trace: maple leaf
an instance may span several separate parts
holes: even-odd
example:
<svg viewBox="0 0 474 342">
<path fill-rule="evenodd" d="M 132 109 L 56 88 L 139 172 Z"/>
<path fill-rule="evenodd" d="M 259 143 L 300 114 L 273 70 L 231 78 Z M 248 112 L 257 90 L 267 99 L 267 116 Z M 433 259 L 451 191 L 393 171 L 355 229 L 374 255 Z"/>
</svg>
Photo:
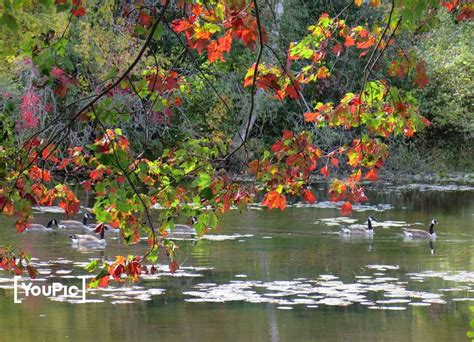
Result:
<svg viewBox="0 0 474 342">
<path fill-rule="evenodd" d="M 428 84 L 429 80 L 426 74 L 426 62 L 424 61 L 420 61 L 416 66 L 416 76 L 415 81 L 420 88 L 422 89 Z"/>
<path fill-rule="evenodd" d="M 349 47 L 355 45 L 355 41 L 351 36 L 347 35 L 345 38 L 344 46 Z"/>
<path fill-rule="evenodd" d="M 185 19 L 175 19 L 177 20 L 173 20 L 172 25 L 171 24 L 173 30 L 177 33 L 178 33 L 189 30 L 190 29 L 194 27 L 193 23 Z"/>
<path fill-rule="evenodd" d="M 99 287 L 107 287 L 110 280 L 110 277 L 109 276 L 105 276 L 99 279 Z"/>
<path fill-rule="evenodd" d="M 430 121 L 426 118 L 425 117 L 420 115 L 419 117 L 421 121 L 422 121 L 424 125 L 429 126 L 431 125 L 431 121 Z"/>
<path fill-rule="evenodd" d="M 450 12 L 455 8 L 457 7 L 460 1 L 458 0 L 452 0 L 448 2 L 443 2 L 442 5 L 444 7 Z"/>
<path fill-rule="evenodd" d="M 81 182 L 81 185 L 83 185 L 84 189 L 86 192 L 90 192 L 92 183 L 90 182 L 92 181 L 89 180 Z"/>
<path fill-rule="evenodd" d="M 321 167 L 320 173 L 327 178 L 328 176 L 329 178 L 330 173 L 329 175 L 329 170 L 327 165 L 325 165 L 322 169 Z"/>
<path fill-rule="evenodd" d="M 24 232 L 27 227 L 27 222 L 23 219 L 18 219 L 15 224 L 17 231 L 21 233 Z"/>
<path fill-rule="evenodd" d="M 342 215 L 346 216 L 350 214 L 351 214 L 352 210 L 352 206 L 350 202 L 346 201 L 347 202 L 344 202 L 340 209 Z"/>
<path fill-rule="evenodd" d="M 150 26 L 151 24 L 151 17 L 146 13 L 142 11 L 142 13 L 141 11 L 138 17 L 138 20 L 142 26 L 146 28 Z"/>
<path fill-rule="evenodd" d="M 306 189 L 304 189 L 303 192 L 305 201 L 306 201 L 312 204 L 313 203 L 316 201 L 316 197 L 314 195 L 310 190 Z"/>
<path fill-rule="evenodd" d="M 179 268 L 179 264 L 176 260 L 172 260 L 169 264 L 169 269 L 171 273 L 175 273 Z"/>
<path fill-rule="evenodd" d="M 296 81 L 294 81 L 294 84 L 292 84 L 288 85 L 285 89 L 285 93 L 291 98 L 293 99 L 297 99 L 299 98 L 299 94 L 298 91 L 300 88 L 299 83 Z"/>
<path fill-rule="evenodd" d="M 327 78 L 329 75 L 329 69 L 327 67 L 323 66 L 319 68 L 317 72 L 317 78 L 320 79 Z"/>
<path fill-rule="evenodd" d="M 337 44 L 333 46 L 332 50 L 334 54 L 336 57 L 340 56 L 341 53 L 343 49 L 343 46 L 339 43 L 337 43 Z"/>
<path fill-rule="evenodd" d="M 361 5 L 362 7 L 363 0 L 354 0 L 355 5 L 360 7 Z"/>
<path fill-rule="evenodd" d="M 279 208 L 280 210 L 284 210 L 286 206 L 286 197 L 282 194 L 278 193 L 276 190 L 272 190 L 266 194 L 263 201 L 262 200 L 262 205 L 266 206 L 270 209 Z"/>
<path fill-rule="evenodd" d="M 26 266 L 29 275 L 31 279 L 36 279 L 38 272 L 33 266 L 29 265 L 27 265 L 27 268 Z"/>
<path fill-rule="evenodd" d="M 370 6 L 375 7 L 377 7 L 381 5 L 381 0 L 370 0 Z"/>
<path fill-rule="evenodd" d="M 317 119 L 319 115 L 319 113 L 317 112 L 311 113 L 313 112 L 308 112 L 304 114 L 305 121 L 308 122 L 313 122 L 317 121 Z"/>
<path fill-rule="evenodd" d="M 377 181 L 378 178 L 377 173 L 374 169 L 370 169 L 367 173 L 365 177 L 363 178 L 365 179 L 373 182 Z"/>
<path fill-rule="evenodd" d="M 84 7 L 80 6 L 81 7 L 78 7 L 71 9 L 71 14 L 76 17 L 80 17 L 85 15 L 86 11 Z"/>
</svg>

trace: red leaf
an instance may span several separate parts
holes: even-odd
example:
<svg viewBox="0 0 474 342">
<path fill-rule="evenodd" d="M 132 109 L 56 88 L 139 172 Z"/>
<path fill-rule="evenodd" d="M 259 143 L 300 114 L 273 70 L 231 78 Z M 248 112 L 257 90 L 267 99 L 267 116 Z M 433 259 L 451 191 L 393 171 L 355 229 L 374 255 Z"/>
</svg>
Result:
<svg viewBox="0 0 474 342">
<path fill-rule="evenodd" d="M 442 5 L 443 7 L 447 8 L 448 12 L 451 12 L 454 8 L 458 6 L 459 2 L 459 0 L 452 0 L 448 2 L 443 2 Z"/>
<path fill-rule="evenodd" d="M 420 115 L 420 117 L 419 115 L 420 119 L 423 123 L 424 124 L 427 126 L 430 126 L 431 125 L 431 121 L 430 121 L 426 118 L 425 117 Z"/>
<path fill-rule="evenodd" d="M 341 54 L 343 47 L 340 43 L 337 43 L 337 44 L 333 46 L 332 50 L 335 56 L 337 57 Z"/>
<path fill-rule="evenodd" d="M 27 227 L 26 225 L 26 221 L 25 221 L 22 219 L 18 219 L 15 224 L 17 231 L 21 233 L 24 232 Z"/>
<path fill-rule="evenodd" d="M 90 182 L 92 181 L 89 180 L 85 181 L 81 182 L 81 183 L 83 186 L 86 192 L 90 192 L 92 183 Z"/>
<path fill-rule="evenodd" d="M 409 128 L 410 127 L 405 127 L 404 130 L 404 135 L 409 138 L 410 138 L 414 136 L 414 132 L 413 129 Z"/>
<path fill-rule="evenodd" d="M 146 28 L 151 25 L 151 18 L 148 14 L 144 12 L 140 12 L 138 19 L 141 25 Z"/>
<path fill-rule="evenodd" d="M 365 177 L 363 178 L 365 179 L 373 182 L 377 181 L 378 177 L 377 178 L 377 173 L 374 169 L 370 169 L 367 173 Z"/>
<path fill-rule="evenodd" d="M 294 84 L 292 84 L 288 85 L 285 89 L 285 93 L 291 98 L 296 100 L 297 99 L 299 98 L 299 94 L 298 91 L 300 88 L 299 83 L 296 81 L 294 81 Z"/>
<path fill-rule="evenodd" d="M 99 279 L 99 287 L 107 287 L 109 282 L 110 278 L 109 276 L 105 276 Z"/>
<path fill-rule="evenodd" d="M 38 272 L 33 266 L 29 265 L 27 265 L 27 270 L 29 275 L 31 279 L 35 279 L 38 273 Z"/>
<path fill-rule="evenodd" d="M 72 15 L 76 17 L 80 17 L 85 15 L 86 11 L 84 7 L 80 6 L 72 9 L 71 10 Z"/>
<path fill-rule="evenodd" d="M 322 169 L 321 167 L 320 173 L 326 177 L 329 177 L 330 173 L 329 175 L 329 170 L 327 165 L 325 165 Z"/>
<path fill-rule="evenodd" d="M 179 268 L 179 264 L 176 260 L 172 260 L 169 264 L 169 268 L 171 273 L 175 273 Z"/>
<path fill-rule="evenodd" d="M 428 84 L 429 80 L 428 76 L 426 74 L 426 62 L 424 61 L 420 61 L 416 66 L 416 74 L 415 81 L 418 86 L 422 89 Z"/>
<path fill-rule="evenodd" d="M 310 190 L 306 189 L 303 190 L 305 202 L 306 201 L 310 203 L 314 203 L 316 201 L 316 197 L 314 195 Z"/>
<path fill-rule="evenodd" d="M 345 216 L 350 215 L 352 211 L 352 207 L 351 203 L 346 201 L 341 207 L 340 210 L 341 210 L 341 214 Z"/>
<path fill-rule="evenodd" d="M 96 169 L 91 171 L 90 170 L 89 176 L 91 180 L 95 181 L 100 179 L 101 177 L 102 179 L 102 172 Z"/>
<path fill-rule="evenodd" d="M 331 162 L 333 166 L 338 167 L 339 162 L 338 159 L 334 158 L 331 158 Z"/>
</svg>

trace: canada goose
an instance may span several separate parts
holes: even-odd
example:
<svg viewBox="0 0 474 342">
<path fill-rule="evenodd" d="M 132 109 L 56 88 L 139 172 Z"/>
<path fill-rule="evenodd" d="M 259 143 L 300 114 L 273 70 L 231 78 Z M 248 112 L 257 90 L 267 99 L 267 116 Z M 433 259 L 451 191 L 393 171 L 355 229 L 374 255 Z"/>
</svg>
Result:
<svg viewBox="0 0 474 342">
<path fill-rule="evenodd" d="M 54 230 L 52 228 L 53 226 L 58 227 L 58 223 L 56 219 L 53 219 L 48 222 L 46 227 L 40 224 L 34 224 L 36 223 L 29 224 L 27 225 L 26 230 L 27 231 L 46 231 L 50 232 Z"/>
<path fill-rule="evenodd" d="M 92 218 L 91 214 L 85 213 L 82 222 L 74 220 L 61 220 L 59 221 L 60 225 L 65 226 L 60 228 L 75 229 L 87 229 L 88 227 L 88 219 Z"/>
<path fill-rule="evenodd" d="M 369 216 L 367 220 L 367 228 L 357 227 L 346 227 L 341 230 L 341 234 L 347 236 L 347 235 L 354 236 L 371 236 L 375 233 L 374 232 L 372 224 L 372 221 L 377 221 L 373 216 Z"/>
<path fill-rule="evenodd" d="M 104 237 L 105 235 L 105 231 L 107 228 L 103 225 L 105 224 L 99 224 L 96 228 L 96 233 L 100 233 L 100 238 L 95 237 L 95 236 L 84 234 L 79 234 L 69 235 L 72 241 L 73 246 L 74 245 L 79 245 L 98 246 L 102 246 L 106 245 L 106 241 Z"/>
<path fill-rule="evenodd" d="M 405 238 L 426 239 L 434 239 L 436 238 L 436 234 L 434 231 L 434 226 L 438 223 L 436 219 L 433 219 L 427 231 L 419 229 L 403 229 L 404 236 Z"/>
<path fill-rule="evenodd" d="M 192 225 L 180 224 L 175 224 L 174 227 L 173 231 L 167 230 L 168 236 L 178 235 L 182 236 L 183 235 L 196 235 L 196 230 L 192 226 L 199 221 L 197 219 L 194 215 L 191 219 L 191 221 Z"/>
</svg>

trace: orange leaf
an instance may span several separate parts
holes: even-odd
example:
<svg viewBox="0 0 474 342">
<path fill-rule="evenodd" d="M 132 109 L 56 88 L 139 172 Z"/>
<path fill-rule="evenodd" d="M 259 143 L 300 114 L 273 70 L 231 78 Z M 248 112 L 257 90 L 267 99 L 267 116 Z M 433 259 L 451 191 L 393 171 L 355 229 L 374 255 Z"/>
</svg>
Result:
<svg viewBox="0 0 474 342">
<path fill-rule="evenodd" d="M 342 215 L 346 216 L 350 214 L 351 214 L 352 210 L 352 206 L 350 202 L 346 201 L 340 208 L 341 212 Z"/>
<path fill-rule="evenodd" d="M 304 114 L 305 121 L 308 122 L 314 122 L 316 121 L 319 114 L 318 112 L 312 113 L 313 112 L 308 112 Z"/>
<path fill-rule="evenodd" d="M 355 45 L 355 41 L 352 37 L 348 35 L 348 36 L 345 37 L 345 41 L 344 44 L 347 48 L 348 47 Z"/>
<path fill-rule="evenodd" d="M 109 282 L 110 278 L 109 276 L 105 276 L 99 279 L 99 287 L 107 287 Z"/>
<path fill-rule="evenodd" d="M 280 210 L 284 210 L 286 206 L 286 197 L 282 194 L 281 194 L 274 190 L 272 190 L 266 194 L 263 201 L 262 200 L 262 205 L 266 206 L 270 209 L 279 208 Z"/>
<path fill-rule="evenodd" d="M 363 178 L 365 179 L 373 182 L 377 181 L 378 178 L 377 173 L 374 169 L 370 169 L 367 173 L 365 177 Z"/>
</svg>

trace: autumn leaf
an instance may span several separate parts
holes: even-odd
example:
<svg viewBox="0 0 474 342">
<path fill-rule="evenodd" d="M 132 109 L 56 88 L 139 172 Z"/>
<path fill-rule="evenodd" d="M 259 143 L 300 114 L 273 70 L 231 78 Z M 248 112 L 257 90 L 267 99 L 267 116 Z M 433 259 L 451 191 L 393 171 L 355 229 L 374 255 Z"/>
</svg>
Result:
<svg viewBox="0 0 474 342">
<path fill-rule="evenodd" d="M 329 172 L 328 165 L 325 165 L 325 166 L 321 168 L 320 173 L 327 178 L 327 176 L 328 178 L 330 174 Z"/>
<path fill-rule="evenodd" d="M 175 273 L 179 268 L 179 264 L 176 260 L 172 260 L 169 264 L 169 269 L 171 273 Z"/>
<path fill-rule="evenodd" d="M 444 7 L 450 12 L 459 5 L 460 0 L 452 0 L 448 2 L 442 2 L 442 6 Z"/>
<path fill-rule="evenodd" d="M 425 61 L 420 61 L 416 66 L 416 76 L 415 81 L 418 86 L 422 89 L 427 85 L 429 81 L 428 77 L 426 73 L 426 65 L 427 65 Z"/>
<path fill-rule="evenodd" d="M 342 45 L 339 43 L 337 43 L 337 44 L 333 46 L 332 50 L 335 56 L 338 57 L 341 53 L 343 49 Z"/>
<path fill-rule="evenodd" d="M 151 24 L 151 17 L 146 13 L 142 11 L 142 13 L 141 11 L 138 17 L 138 20 L 141 25 L 146 28 L 150 26 Z"/>
<path fill-rule="evenodd" d="M 360 7 L 361 5 L 362 7 L 363 0 L 354 0 L 355 5 Z"/>
<path fill-rule="evenodd" d="M 377 173 L 374 169 L 370 169 L 365 176 L 364 179 L 374 182 L 377 181 L 378 178 Z"/>
<path fill-rule="evenodd" d="M 312 204 L 313 203 L 316 201 L 316 197 L 314 195 L 310 190 L 306 189 L 304 189 L 303 192 L 305 201 Z"/>
<path fill-rule="evenodd" d="M 270 209 L 279 208 L 280 210 L 284 210 L 286 206 L 286 197 L 282 194 L 278 193 L 276 190 L 272 190 L 266 194 L 263 201 L 262 200 L 262 205 L 266 206 Z"/>
<path fill-rule="evenodd" d="M 347 202 L 344 202 L 340 209 L 342 215 L 346 216 L 350 214 L 351 214 L 352 210 L 352 206 L 350 202 L 346 201 Z"/>
<path fill-rule="evenodd" d="M 305 121 L 308 122 L 313 122 L 317 121 L 319 114 L 318 112 L 306 112 L 304 115 Z"/>
<path fill-rule="evenodd" d="M 349 47 L 355 45 L 355 40 L 349 35 L 348 34 L 345 38 L 344 46 Z"/>
<path fill-rule="evenodd" d="M 90 192 L 92 183 L 90 182 L 92 181 L 89 180 L 81 182 L 81 185 L 85 188 L 83 189 L 87 192 Z"/>
<path fill-rule="evenodd" d="M 26 266 L 26 267 L 29 275 L 31 279 L 36 279 L 38 272 L 33 266 L 29 265 Z"/>
<path fill-rule="evenodd" d="M 427 126 L 430 126 L 431 125 L 431 121 L 430 121 L 426 118 L 425 117 L 420 115 L 419 117 L 423 124 Z"/>
<path fill-rule="evenodd" d="M 110 279 L 110 277 L 109 276 L 105 276 L 99 279 L 99 287 L 107 287 L 109 283 Z"/>
</svg>

